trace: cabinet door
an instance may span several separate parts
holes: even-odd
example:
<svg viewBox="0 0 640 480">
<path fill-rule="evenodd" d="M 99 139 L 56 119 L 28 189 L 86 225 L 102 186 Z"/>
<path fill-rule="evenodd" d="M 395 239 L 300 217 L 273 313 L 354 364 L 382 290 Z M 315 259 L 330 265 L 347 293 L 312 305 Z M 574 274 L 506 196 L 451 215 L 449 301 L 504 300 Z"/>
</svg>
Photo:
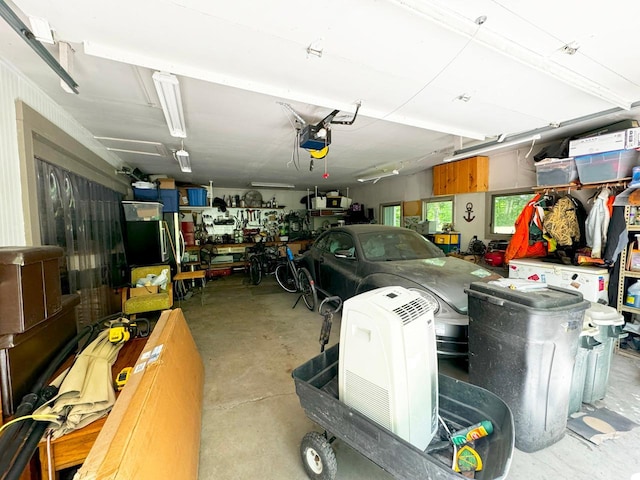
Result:
<svg viewBox="0 0 640 480">
<path fill-rule="evenodd" d="M 437 196 L 446 194 L 446 189 L 445 187 L 447 170 L 446 172 L 446 164 L 441 164 L 433 167 L 433 195 Z"/>
<path fill-rule="evenodd" d="M 462 193 L 483 192 L 488 190 L 488 178 L 489 158 L 485 156 L 477 156 L 462 160 L 439 165 L 433 167 L 433 191 L 434 195 L 452 195 Z"/>
</svg>

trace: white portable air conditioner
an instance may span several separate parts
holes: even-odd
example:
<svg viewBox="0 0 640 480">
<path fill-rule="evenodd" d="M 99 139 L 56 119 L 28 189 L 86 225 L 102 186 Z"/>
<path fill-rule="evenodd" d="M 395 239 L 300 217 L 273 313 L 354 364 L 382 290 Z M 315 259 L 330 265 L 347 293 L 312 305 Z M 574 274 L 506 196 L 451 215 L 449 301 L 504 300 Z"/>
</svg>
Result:
<svg viewBox="0 0 640 480">
<path fill-rule="evenodd" d="M 429 303 L 416 292 L 395 286 L 381 288 L 358 295 L 344 302 L 340 338 L 339 371 L 339 398 L 343 402 L 423 451 L 437 432 L 438 398 L 437 358 L 434 315 Z"/>
</svg>

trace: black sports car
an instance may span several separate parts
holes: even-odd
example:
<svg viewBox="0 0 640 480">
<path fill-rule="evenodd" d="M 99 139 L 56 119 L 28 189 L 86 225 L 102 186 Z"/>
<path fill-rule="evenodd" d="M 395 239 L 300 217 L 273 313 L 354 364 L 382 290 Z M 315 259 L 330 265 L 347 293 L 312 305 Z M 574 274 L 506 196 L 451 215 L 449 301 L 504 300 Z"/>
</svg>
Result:
<svg viewBox="0 0 640 480">
<path fill-rule="evenodd" d="M 471 282 L 498 279 L 499 275 L 468 261 L 446 256 L 438 247 L 415 231 L 403 228 L 367 224 L 332 228 L 319 236 L 308 251 L 302 255 L 300 261 L 311 273 L 320 292 L 326 295 L 336 295 L 345 300 L 360 293 L 380 287 L 396 285 L 417 291 L 434 306 L 438 351 L 439 356 L 466 356 L 468 351 L 468 331 L 467 296 L 464 290 Z"/>
</svg>

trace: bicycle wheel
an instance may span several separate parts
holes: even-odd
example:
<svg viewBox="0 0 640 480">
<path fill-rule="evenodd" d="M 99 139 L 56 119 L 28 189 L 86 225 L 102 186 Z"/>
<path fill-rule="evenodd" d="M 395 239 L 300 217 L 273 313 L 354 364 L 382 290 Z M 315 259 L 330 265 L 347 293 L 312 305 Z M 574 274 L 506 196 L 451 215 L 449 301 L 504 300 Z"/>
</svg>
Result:
<svg viewBox="0 0 640 480">
<path fill-rule="evenodd" d="M 297 291 L 295 279 L 291 268 L 288 262 L 286 263 L 281 263 L 276 267 L 275 272 L 275 276 L 278 283 L 284 290 L 291 293 L 295 293 Z"/>
<path fill-rule="evenodd" d="M 257 285 L 261 283 L 262 277 L 262 270 L 259 257 L 255 255 L 250 258 L 250 264 L 249 268 L 250 280 L 253 285 Z"/>
<path fill-rule="evenodd" d="M 303 299 L 308 309 L 312 311 L 314 310 L 317 303 L 317 292 L 314 281 L 311 275 L 307 269 L 303 267 L 298 270 L 298 278 L 300 289 L 300 293 L 302 293 Z"/>
</svg>

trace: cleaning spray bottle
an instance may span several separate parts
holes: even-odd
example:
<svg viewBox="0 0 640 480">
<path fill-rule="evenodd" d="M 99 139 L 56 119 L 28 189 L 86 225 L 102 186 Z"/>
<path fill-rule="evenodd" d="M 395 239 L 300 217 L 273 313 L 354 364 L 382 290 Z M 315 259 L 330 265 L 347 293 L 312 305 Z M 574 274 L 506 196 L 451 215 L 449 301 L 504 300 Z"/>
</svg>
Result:
<svg viewBox="0 0 640 480">
<path fill-rule="evenodd" d="M 460 446 L 491 434 L 493 433 L 493 426 L 490 420 L 484 420 L 461 430 L 451 434 L 451 441 L 455 446 Z"/>
</svg>

